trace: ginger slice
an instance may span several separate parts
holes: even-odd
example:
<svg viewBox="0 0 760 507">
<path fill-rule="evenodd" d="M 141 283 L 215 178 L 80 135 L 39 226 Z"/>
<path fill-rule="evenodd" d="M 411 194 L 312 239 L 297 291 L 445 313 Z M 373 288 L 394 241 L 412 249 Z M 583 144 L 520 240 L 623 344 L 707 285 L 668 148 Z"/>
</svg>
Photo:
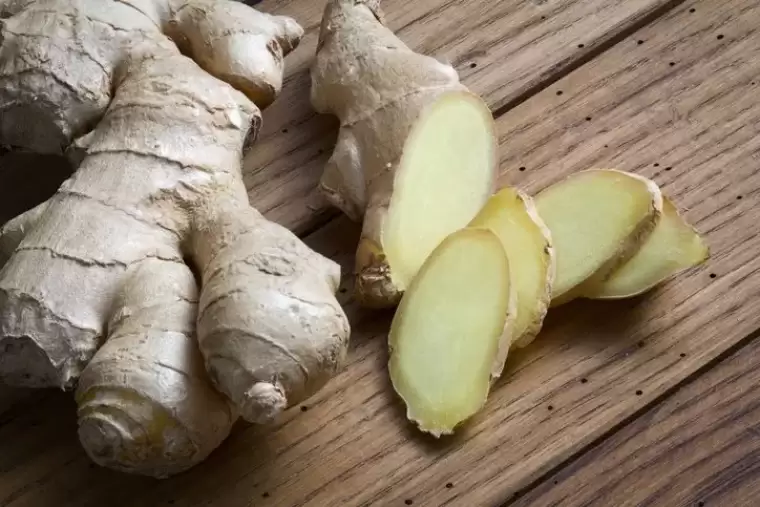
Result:
<svg viewBox="0 0 760 507">
<path fill-rule="evenodd" d="M 663 213 L 657 225 L 647 240 L 631 259 L 617 269 L 603 282 L 587 288 L 583 293 L 584 297 L 592 299 L 616 299 L 636 296 L 651 289 L 656 285 L 679 272 L 704 262 L 709 257 L 709 248 L 696 230 L 685 221 L 674 204 L 668 198 L 663 198 Z"/>
<path fill-rule="evenodd" d="M 531 343 L 540 330 L 550 302 L 555 269 L 554 254 L 550 232 L 539 216 L 532 199 L 517 189 L 506 187 L 493 195 L 468 227 L 486 227 L 495 233 L 500 239 L 509 259 L 511 284 L 516 294 L 517 303 L 515 319 L 512 325 L 512 342 L 519 347 L 524 347 Z"/>
<path fill-rule="evenodd" d="M 425 260 L 435 248 L 448 234 L 465 226 L 478 212 L 492 191 L 495 161 L 495 143 L 490 112 L 480 100 L 469 94 L 454 91 L 444 95 L 430 106 L 429 110 L 419 119 L 406 141 L 396 177 L 382 237 L 393 283 L 401 290 L 407 288 Z"/>
<path fill-rule="evenodd" d="M 456 427 L 479 411 L 486 401 L 493 378 L 499 374 L 511 340 L 509 334 L 503 332 L 507 320 L 511 294 L 509 264 L 505 251 L 497 236 L 487 229 L 462 229 L 450 235 L 435 249 L 405 293 L 393 320 L 389 337 L 390 358 L 389 371 L 394 388 L 406 405 L 408 418 L 416 423 L 421 430 L 436 436 L 452 433 Z"/>
<path fill-rule="evenodd" d="M 539 214 L 550 231 L 556 254 L 556 273 L 552 291 L 551 307 L 567 302 L 583 293 L 583 283 L 595 284 L 604 279 L 634 254 L 647 238 L 656 225 L 662 212 L 663 200 L 660 190 L 654 182 L 634 174 L 612 169 L 595 169 L 576 173 L 540 192 L 535 199 Z"/>
</svg>

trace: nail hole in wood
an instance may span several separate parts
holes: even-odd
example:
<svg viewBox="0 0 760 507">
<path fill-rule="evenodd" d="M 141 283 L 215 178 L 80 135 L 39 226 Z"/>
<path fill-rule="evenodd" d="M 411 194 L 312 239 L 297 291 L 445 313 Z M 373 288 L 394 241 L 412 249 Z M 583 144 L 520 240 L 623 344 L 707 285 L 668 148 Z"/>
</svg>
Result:
<svg viewBox="0 0 760 507">
<path fill-rule="evenodd" d="M 287 134 L 288 133 L 288 129 L 287 128 L 283 128 L 281 132 L 284 134 Z"/>
<path fill-rule="evenodd" d="M 654 167 L 658 167 L 661 165 L 658 163 L 654 163 L 653 165 Z"/>
<path fill-rule="evenodd" d="M 301 411 L 304 412 L 308 411 L 308 406 L 304 405 L 303 404 L 300 408 Z"/>
<path fill-rule="evenodd" d="M 584 48 L 584 44 L 583 43 L 579 43 L 581 44 L 578 44 L 578 48 Z"/>
<path fill-rule="evenodd" d="M 640 45 L 641 45 L 645 42 L 642 40 L 637 40 L 637 44 Z"/>
<path fill-rule="evenodd" d="M 547 19 L 545 15 L 542 15 L 541 18 L 542 20 L 546 20 Z"/>
<path fill-rule="evenodd" d="M 559 481 L 555 479 L 553 482 L 554 485 L 558 485 Z"/>
<path fill-rule="evenodd" d="M 581 378 L 581 380 L 580 380 L 582 384 L 586 384 L 588 381 L 588 379 L 586 378 Z"/>
<path fill-rule="evenodd" d="M 407 505 L 411 505 L 413 504 L 413 500 L 411 499 L 406 499 L 404 503 Z"/>
<path fill-rule="evenodd" d="M 591 121 L 592 119 L 592 117 L 588 116 L 584 119 L 587 121 Z"/>
<path fill-rule="evenodd" d="M 676 63 L 674 62 L 669 62 L 669 64 L 671 67 L 676 65 Z"/>
<path fill-rule="evenodd" d="M 477 67 L 477 63 L 473 62 L 469 64 L 469 66 L 472 70 L 473 69 Z"/>
<path fill-rule="evenodd" d="M 718 39 L 716 40 L 721 40 L 725 37 L 724 36 L 723 34 L 718 34 L 716 38 Z"/>
<path fill-rule="evenodd" d="M 557 96 L 561 96 L 563 93 L 563 91 L 562 90 L 558 90 L 556 93 Z"/>
<path fill-rule="evenodd" d="M 347 293 L 347 288 L 343 287 L 339 289 L 339 291 L 342 295 L 343 294 Z"/>
<path fill-rule="evenodd" d="M 685 358 L 686 357 L 686 353 L 681 353 L 678 355 L 682 358 Z"/>
<path fill-rule="evenodd" d="M 451 482 L 447 482 L 449 483 L 446 483 L 445 487 L 448 489 L 452 489 L 453 487 L 453 483 Z"/>
<path fill-rule="evenodd" d="M 262 495 L 263 498 L 269 498 L 270 494 L 268 492 L 264 492 Z"/>
<path fill-rule="evenodd" d="M 690 14 L 691 13 L 693 13 L 697 10 L 694 8 L 693 8 L 689 9 Z"/>
<path fill-rule="evenodd" d="M 643 341 L 639 341 L 637 345 L 638 345 L 639 348 L 643 348 L 645 346 L 645 342 Z"/>
<path fill-rule="evenodd" d="M 522 166 L 517 169 L 521 172 L 524 172 L 526 169 L 526 167 Z"/>
<path fill-rule="evenodd" d="M 714 279 L 718 276 L 714 273 L 710 273 L 709 277 L 712 279 Z"/>
<path fill-rule="evenodd" d="M 552 411 L 554 409 L 553 405 L 548 405 L 548 407 L 547 407 L 549 411 Z"/>
<path fill-rule="evenodd" d="M 672 169 L 672 167 L 670 166 L 666 167 L 665 166 L 665 171 L 671 171 Z"/>
<path fill-rule="evenodd" d="M 638 390 L 634 393 L 638 396 L 640 396 L 644 393 L 640 390 Z"/>
<path fill-rule="evenodd" d="M 740 200 L 744 197 L 740 195 L 735 198 L 738 200 Z"/>
<path fill-rule="evenodd" d="M 604 147 L 605 148 L 609 148 L 609 145 L 605 144 Z"/>
</svg>

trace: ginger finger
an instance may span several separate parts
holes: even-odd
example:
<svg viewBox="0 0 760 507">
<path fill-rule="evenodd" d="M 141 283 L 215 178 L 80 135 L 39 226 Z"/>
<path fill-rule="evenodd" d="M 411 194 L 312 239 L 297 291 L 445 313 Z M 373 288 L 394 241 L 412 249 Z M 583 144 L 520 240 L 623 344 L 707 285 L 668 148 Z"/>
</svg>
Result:
<svg viewBox="0 0 760 507">
<path fill-rule="evenodd" d="M 356 295 L 362 304 L 383 308 L 395 305 L 431 251 L 450 233 L 466 225 L 476 214 L 492 192 L 496 174 L 496 142 L 492 117 L 487 106 L 460 83 L 456 72 L 451 66 L 412 51 L 382 24 L 378 1 L 329 0 L 323 15 L 315 61 L 311 70 L 311 101 L 316 111 L 336 115 L 341 123 L 338 142 L 321 178 L 320 187 L 330 201 L 352 218 L 363 218 L 363 229 L 356 255 Z"/>
<path fill-rule="evenodd" d="M 198 323 L 200 346 L 213 382 L 239 407 L 242 417 L 251 422 L 270 423 L 285 409 L 308 398 L 341 369 L 347 352 L 349 329 L 347 319 L 334 295 L 340 280 L 340 266 L 308 249 L 288 230 L 264 218 L 244 202 L 244 195 L 235 200 L 223 192 L 217 192 L 197 213 L 193 247 L 203 280 Z"/>
<path fill-rule="evenodd" d="M 230 402 L 210 385 L 194 332 L 197 309 L 197 288 L 192 272 L 184 264 L 148 259 L 133 269 L 119 294 L 109 326 L 109 337 L 83 371 L 76 393 L 79 424 L 79 438 L 87 454 L 100 465 L 123 471 L 163 478 L 184 471 L 204 459 L 227 437 L 237 415 Z"/>
</svg>

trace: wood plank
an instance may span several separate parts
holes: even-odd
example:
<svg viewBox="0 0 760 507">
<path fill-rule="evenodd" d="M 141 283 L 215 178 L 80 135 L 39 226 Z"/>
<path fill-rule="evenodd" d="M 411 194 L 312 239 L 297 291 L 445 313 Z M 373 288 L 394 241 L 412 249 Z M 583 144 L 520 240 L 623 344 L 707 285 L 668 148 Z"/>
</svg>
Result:
<svg viewBox="0 0 760 507">
<path fill-rule="evenodd" d="M 403 409 L 387 382 L 385 342 L 390 314 L 359 310 L 350 301 L 350 290 L 342 295 L 354 329 L 348 368 L 307 404 L 305 413 L 298 406 L 273 428 L 242 427 L 207 461 L 186 474 L 164 481 L 152 481 L 89 468 L 69 426 L 74 406 L 36 406 L 22 416 L 43 422 L 31 431 L 15 420 L 0 429 L 0 502 L 14 507 L 36 505 L 262 505 L 495 505 L 529 484 L 638 411 L 760 326 L 760 174 L 758 168 L 760 108 L 753 82 L 760 72 L 760 61 L 749 57 L 760 51 L 760 8 L 752 0 L 734 0 L 720 4 L 706 0 L 683 6 L 620 44 L 498 120 L 505 178 L 533 190 L 580 167 L 613 165 L 653 176 L 703 230 L 713 250 L 712 263 L 682 275 L 646 297 L 615 303 L 578 302 L 551 311 L 544 331 L 532 347 L 510 358 L 504 380 L 498 384 L 483 413 L 453 438 L 434 441 L 422 437 L 403 420 Z M 350 268 L 358 227 L 340 218 L 311 236 L 308 243 Z M 1 460 L 5 452 L 22 461 L 25 476 L 19 477 L 14 459 Z M 57 442 L 52 450 L 34 444 L 39 441 Z"/>
<path fill-rule="evenodd" d="M 650 505 L 683 506 L 755 506 L 760 495 L 760 434 L 756 428 L 760 422 L 760 339 L 755 339 L 651 409 L 557 472 L 513 503 L 512 507 L 545 506 L 609 506 L 624 507 Z"/>
<path fill-rule="evenodd" d="M 382 4 L 387 23 L 411 48 L 449 62 L 457 69 L 463 82 L 482 96 L 498 115 L 505 106 L 556 79 L 627 31 L 683 0 L 629 0 L 621 3 L 602 0 L 557 0 L 552 2 L 512 0 L 431 0 L 412 2 L 405 0 L 385 0 Z M 261 11 L 293 16 L 306 29 L 302 44 L 288 57 L 282 96 L 264 113 L 264 123 L 257 145 L 246 161 L 244 172 L 251 202 L 270 218 L 300 233 L 309 230 L 337 213 L 315 189 L 324 166 L 334 146 L 337 132 L 337 121 L 328 115 L 316 115 L 309 103 L 309 66 L 313 58 L 324 1 L 300 0 L 266 0 L 256 5 Z"/>
</svg>

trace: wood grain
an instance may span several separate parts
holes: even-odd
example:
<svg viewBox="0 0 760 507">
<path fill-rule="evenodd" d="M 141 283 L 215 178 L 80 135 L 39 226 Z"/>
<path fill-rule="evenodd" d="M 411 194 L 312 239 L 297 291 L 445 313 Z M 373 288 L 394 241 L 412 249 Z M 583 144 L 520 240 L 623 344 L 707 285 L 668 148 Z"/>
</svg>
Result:
<svg viewBox="0 0 760 507">
<path fill-rule="evenodd" d="M 677 507 L 713 506 L 754 507 L 760 494 L 760 413 L 760 339 L 756 338 L 692 382 L 680 388 L 670 397 L 648 410 L 625 427 L 557 472 L 510 505 L 514 507 L 545 506 L 630 507 L 647 505 Z"/>
<path fill-rule="evenodd" d="M 348 368 L 305 406 L 293 409 L 273 428 L 240 427 L 209 460 L 186 474 L 162 482 L 129 477 L 99 469 L 91 470 L 72 433 L 73 408 L 67 398 L 52 407 L 40 404 L 0 428 L 0 503 L 11 506 L 58 505 L 298 506 L 303 505 L 496 505 L 551 470 L 760 327 L 760 173 L 758 169 L 760 109 L 753 81 L 760 73 L 760 61 L 750 57 L 760 51 L 760 8 L 751 0 L 704 1 L 682 6 L 498 119 L 504 178 L 532 191 L 572 171 L 589 166 L 615 166 L 653 176 L 706 235 L 712 249 L 711 263 L 683 274 L 645 297 L 615 303 L 579 302 L 552 310 L 543 332 L 530 348 L 512 356 L 484 411 L 453 438 L 436 441 L 422 437 L 404 421 L 403 408 L 388 384 L 385 346 L 390 314 L 359 310 L 350 301 L 350 286 L 341 294 L 353 326 L 352 346 Z M 341 217 L 307 238 L 311 245 L 350 268 L 358 228 Z M 24 429 L 25 421 L 40 421 L 38 428 Z"/>
<path fill-rule="evenodd" d="M 405 0 L 385 0 L 382 4 L 387 24 L 408 45 L 416 50 L 449 62 L 457 69 L 463 82 L 484 98 L 498 116 L 506 105 L 550 83 L 592 55 L 620 35 L 682 0 L 629 0 L 621 3 L 602 0 L 557 0 L 552 2 L 513 0 L 431 0 L 412 2 Z M 338 122 L 328 115 L 316 115 L 309 103 L 309 68 L 315 49 L 319 23 L 325 1 L 299 0 L 265 0 L 256 6 L 262 11 L 293 16 L 307 31 L 301 44 L 286 60 L 287 70 L 282 95 L 264 114 L 264 124 L 256 146 L 246 160 L 244 172 L 251 203 L 272 219 L 300 233 L 311 230 L 336 213 L 316 190 L 317 182 L 334 146 Z"/>
</svg>

